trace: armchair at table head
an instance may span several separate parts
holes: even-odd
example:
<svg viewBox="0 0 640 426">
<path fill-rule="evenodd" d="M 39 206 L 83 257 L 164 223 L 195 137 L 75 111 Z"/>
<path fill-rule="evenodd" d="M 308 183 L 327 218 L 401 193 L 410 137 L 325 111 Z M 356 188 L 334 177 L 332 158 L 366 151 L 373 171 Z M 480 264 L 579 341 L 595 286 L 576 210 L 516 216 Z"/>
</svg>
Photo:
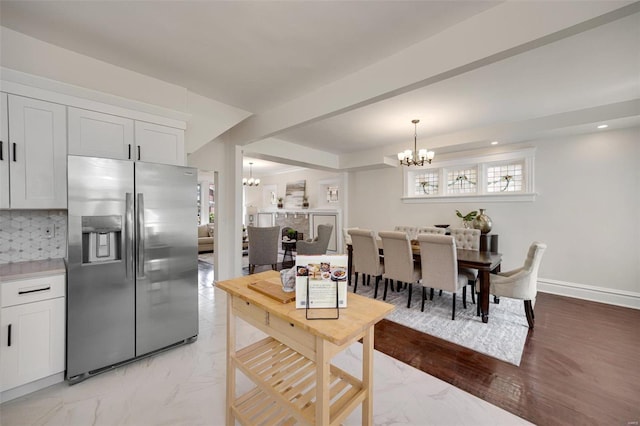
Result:
<svg viewBox="0 0 640 426">
<path fill-rule="evenodd" d="M 326 253 L 333 229 L 333 225 L 320 224 L 317 228 L 316 238 L 312 240 L 302 241 L 297 241 L 297 255 L 321 255 Z"/>
<path fill-rule="evenodd" d="M 256 265 L 271 265 L 273 270 L 277 270 L 278 245 L 280 230 L 280 226 L 268 227 L 255 227 L 247 226 L 248 238 L 248 257 L 250 274 L 252 274 Z"/>
<path fill-rule="evenodd" d="M 525 312 L 528 322 L 529 328 L 534 329 L 534 315 L 533 306 L 537 293 L 537 282 L 538 272 L 543 253 L 546 249 L 546 244 L 536 241 L 531 244 L 528 251 L 527 257 L 522 267 L 505 272 L 501 272 L 497 274 L 490 274 L 490 293 L 496 296 L 524 300 Z"/>
</svg>

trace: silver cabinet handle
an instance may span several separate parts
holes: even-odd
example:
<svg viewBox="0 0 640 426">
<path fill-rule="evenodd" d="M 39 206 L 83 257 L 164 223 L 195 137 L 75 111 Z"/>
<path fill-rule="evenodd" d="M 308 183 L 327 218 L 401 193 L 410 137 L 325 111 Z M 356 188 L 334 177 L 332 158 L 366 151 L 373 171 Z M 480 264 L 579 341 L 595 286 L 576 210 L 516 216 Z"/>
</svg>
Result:
<svg viewBox="0 0 640 426">
<path fill-rule="evenodd" d="M 137 196 L 137 222 L 136 226 L 137 238 L 137 252 L 138 272 L 138 276 L 143 277 L 145 273 L 144 268 L 144 241 L 145 237 L 144 220 L 144 197 L 142 193 L 138 193 Z"/>
<path fill-rule="evenodd" d="M 133 275 L 133 267 L 134 245 L 135 244 L 133 231 L 134 227 L 133 208 L 133 194 L 128 192 L 125 194 L 125 273 L 127 278 Z"/>
</svg>

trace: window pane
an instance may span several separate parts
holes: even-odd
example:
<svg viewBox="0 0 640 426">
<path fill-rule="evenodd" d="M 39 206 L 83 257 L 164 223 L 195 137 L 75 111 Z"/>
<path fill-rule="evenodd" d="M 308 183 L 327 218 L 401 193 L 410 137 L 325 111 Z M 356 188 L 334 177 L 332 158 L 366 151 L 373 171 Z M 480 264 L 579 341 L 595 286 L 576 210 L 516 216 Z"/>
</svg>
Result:
<svg viewBox="0 0 640 426">
<path fill-rule="evenodd" d="M 506 164 L 487 167 L 487 191 L 491 193 L 502 192 L 518 192 L 523 190 L 523 163 L 512 163 L 510 164 Z"/>
<path fill-rule="evenodd" d="M 465 168 L 463 169 L 448 170 L 447 175 L 447 194 L 460 194 L 477 193 L 477 168 Z"/>
<path fill-rule="evenodd" d="M 434 195 L 438 193 L 439 179 L 439 170 L 422 173 L 415 174 L 415 186 L 414 190 L 416 195 Z"/>
</svg>

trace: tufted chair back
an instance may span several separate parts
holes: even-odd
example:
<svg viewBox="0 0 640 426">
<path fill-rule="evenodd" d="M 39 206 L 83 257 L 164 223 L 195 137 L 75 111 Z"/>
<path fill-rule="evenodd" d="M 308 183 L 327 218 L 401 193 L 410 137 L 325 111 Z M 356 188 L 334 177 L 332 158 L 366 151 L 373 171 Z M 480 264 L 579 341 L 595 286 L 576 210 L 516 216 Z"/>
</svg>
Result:
<svg viewBox="0 0 640 426">
<path fill-rule="evenodd" d="M 456 247 L 461 249 L 465 249 L 479 251 L 480 247 L 480 239 L 481 231 L 477 229 L 455 228 L 451 230 L 451 236 L 453 236 L 456 242 Z"/>
<path fill-rule="evenodd" d="M 434 227 L 418 227 L 417 230 L 417 234 L 426 234 L 445 235 L 446 233 L 446 229 L 442 228 Z"/>
<path fill-rule="evenodd" d="M 375 235 L 372 230 L 364 229 L 350 229 L 347 233 L 351 236 L 353 249 L 353 267 L 354 271 L 373 276 L 381 276 L 384 270 L 384 268 L 380 260 L 379 250 Z"/>
<path fill-rule="evenodd" d="M 408 236 L 410 240 L 415 240 L 417 237 L 417 228 L 412 226 L 395 226 L 394 230 L 400 232 L 405 232 Z"/>
<path fill-rule="evenodd" d="M 317 228 L 316 238 L 311 241 L 297 241 L 297 254 L 302 255 L 318 255 L 325 254 L 333 231 L 333 225 L 327 224 L 320 224 Z"/>
</svg>

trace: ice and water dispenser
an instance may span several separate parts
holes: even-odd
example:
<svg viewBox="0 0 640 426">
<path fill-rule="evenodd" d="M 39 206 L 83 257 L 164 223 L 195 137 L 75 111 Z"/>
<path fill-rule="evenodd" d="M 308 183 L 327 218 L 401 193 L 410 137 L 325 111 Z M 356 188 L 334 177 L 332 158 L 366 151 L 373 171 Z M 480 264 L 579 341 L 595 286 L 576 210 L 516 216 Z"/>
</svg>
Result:
<svg viewBox="0 0 640 426">
<path fill-rule="evenodd" d="M 121 259 L 122 218 L 120 215 L 111 215 L 107 216 L 82 216 L 82 252 L 83 264 L 116 261 Z"/>
</svg>

